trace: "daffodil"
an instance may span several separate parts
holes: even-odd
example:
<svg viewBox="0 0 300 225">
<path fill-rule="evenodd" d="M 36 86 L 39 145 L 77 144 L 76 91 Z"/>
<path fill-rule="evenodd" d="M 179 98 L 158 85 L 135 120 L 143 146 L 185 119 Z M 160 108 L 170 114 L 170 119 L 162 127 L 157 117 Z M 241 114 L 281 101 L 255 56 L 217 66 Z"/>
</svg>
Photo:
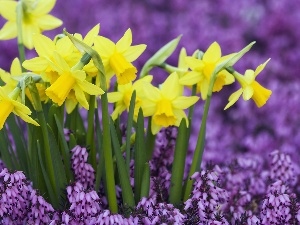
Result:
<svg viewBox="0 0 300 225">
<path fill-rule="evenodd" d="M 54 69 L 58 72 L 59 76 L 57 80 L 48 88 L 46 90 L 46 94 L 51 100 L 59 105 L 59 106 L 63 104 L 68 96 L 69 95 L 72 100 L 76 99 L 85 109 L 89 109 L 88 103 L 86 99 L 85 93 L 98 96 L 104 93 L 102 89 L 97 86 L 92 84 L 86 80 L 86 73 L 83 71 L 75 67 L 71 68 L 66 62 L 58 53 L 54 53 L 54 62 L 51 62 Z M 71 112 L 76 105 L 77 101 L 76 104 L 72 104 L 68 107 L 74 107 L 72 108 L 67 108 L 67 112 Z"/>
<path fill-rule="evenodd" d="M 0 3 L 0 13 L 7 21 L 4 25 L 0 32 L 0 40 L 8 40 L 17 37 L 17 5 L 22 3 L 22 12 L 23 14 L 21 22 L 22 24 L 22 37 L 24 44 L 27 48 L 32 49 L 33 45 L 32 35 L 35 33 L 41 33 L 46 30 L 52 30 L 62 25 L 62 21 L 48 14 L 51 11 L 55 4 L 57 0 L 45 0 L 41 1 L 37 0 L 22 0 L 18 2 L 11 0 L 2 0 Z"/>
<path fill-rule="evenodd" d="M 235 53 L 221 57 L 221 49 L 218 42 L 212 43 L 204 54 L 202 59 L 198 59 L 192 56 L 190 57 L 186 57 L 186 63 L 192 71 L 186 73 L 180 80 L 180 84 L 185 85 L 192 85 L 197 84 L 197 91 L 201 93 L 201 98 L 205 100 L 207 96 L 208 92 L 209 84 L 213 74 L 213 72 L 217 66 L 226 60 L 230 57 Z M 217 75 L 213 88 L 214 93 L 221 90 L 224 85 L 230 84 L 234 82 L 234 77 L 230 73 L 225 70 L 221 70 Z"/>
<path fill-rule="evenodd" d="M 20 90 L 19 88 L 15 89 L 15 91 L 9 94 L 2 88 L 4 87 L 0 87 L 0 130 L 2 129 L 7 118 L 10 114 L 11 113 L 13 113 L 18 116 L 23 120 L 34 125 L 39 126 L 39 124 L 29 116 L 31 112 L 29 108 L 18 101 L 14 100 L 18 97 Z"/>
<path fill-rule="evenodd" d="M 73 44 L 67 36 L 61 38 L 56 40 L 52 40 L 46 36 L 39 34 L 35 34 L 33 37 L 33 42 L 35 50 L 39 56 L 29 60 L 25 60 L 22 65 L 28 70 L 34 71 L 36 73 L 42 74 L 44 80 L 52 83 L 58 78 L 58 74 L 57 74 L 49 61 L 53 61 L 54 52 L 57 52 L 67 63 L 71 67 L 77 63 L 80 59 L 82 55 Z M 99 33 L 100 27 L 99 23 L 88 32 L 83 39 L 81 34 L 74 34 L 75 37 L 90 46 L 92 46 L 95 38 Z M 92 61 L 87 65 L 85 66 L 83 70 L 92 75 L 97 74 L 97 69 L 93 66 Z"/>
<path fill-rule="evenodd" d="M 112 103 L 116 103 L 115 109 L 114 110 L 111 116 L 114 121 L 121 113 L 127 109 L 128 112 L 130 104 L 130 103 L 133 91 L 135 90 L 136 92 L 136 97 L 134 115 L 134 119 L 136 120 L 138 113 L 140 107 L 141 107 L 143 99 L 143 82 L 145 82 L 149 83 L 152 81 L 153 77 L 149 75 L 148 75 L 136 81 L 132 84 L 132 82 L 122 85 L 118 85 L 118 90 L 119 91 L 115 92 L 108 93 L 108 102 Z"/>
<path fill-rule="evenodd" d="M 258 83 L 255 79 L 257 76 L 264 68 L 270 59 L 269 58 L 266 62 L 258 66 L 255 71 L 251 70 L 246 70 L 245 74 L 244 76 L 236 72 L 233 73 L 236 79 L 240 84 L 241 88 L 232 94 L 229 98 L 229 102 L 224 109 L 226 110 L 226 109 L 230 107 L 239 99 L 241 95 L 243 95 L 243 99 L 247 101 L 248 100 L 252 98 L 258 107 L 262 107 L 267 101 L 270 97 L 272 93 L 272 91 L 264 87 Z"/>
<path fill-rule="evenodd" d="M 4 91 L 8 93 L 14 90 L 18 84 L 20 80 L 21 80 L 26 76 L 29 74 L 27 73 L 22 72 L 22 70 L 20 62 L 18 58 L 15 58 L 12 63 L 10 69 L 10 73 L 7 72 L 1 69 L 0 70 L 0 76 L 1 80 L 6 84 L 3 87 Z M 46 101 L 49 99 L 48 98 L 45 94 L 45 85 L 42 83 L 36 83 L 36 86 L 39 93 L 40 99 L 42 101 Z M 30 101 L 32 101 L 31 94 L 27 87 L 25 91 L 25 92 Z"/>
<path fill-rule="evenodd" d="M 199 97 L 195 96 L 187 97 L 182 95 L 182 88 L 179 83 L 179 79 L 178 75 L 175 71 L 174 73 L 170 74 L 163 84 L 160 85 L 160 89 L 157 88 L 148 83 L 144 83 L 144 94 L 142 108 L 143 112 L 145 116 L 152 116 L 151 127 L 153 134 L 157 134 L 162 127 L 175 126 L 179 126 L 182 119 L 186 119 L 188 126 L 188 121 L 184 109 L 186 109 L 198 101 Z"/>
<path fill-rule="evenodd" d="M 126 84 L 134 80 L 135 80 L 137 71 L 136 67 L 131 63 L 139 57 L 145 49 L 146 45 L 142 44 L 133 46 L 131 46 L 132 42 L 132 34 L 130 29 L 128 29 L 123 36 L 116 44 L 107 38 L 100 36 L 96 38 L 94 45 L 95 50 L 98 52 L 102 59 L 108 81 L 114 74 L 116 75 L 118 84 Z"/>
</svg>

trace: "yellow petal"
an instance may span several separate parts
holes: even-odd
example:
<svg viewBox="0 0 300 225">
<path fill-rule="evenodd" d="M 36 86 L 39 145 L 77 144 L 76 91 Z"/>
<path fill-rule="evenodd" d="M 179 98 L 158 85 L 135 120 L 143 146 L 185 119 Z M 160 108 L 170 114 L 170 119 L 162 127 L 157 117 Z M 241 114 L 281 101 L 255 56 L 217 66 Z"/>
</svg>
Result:
<svg viewBox="0 0 300 225">
<path fill-rule="evenodd" d="M 131 46 L 124 52 L 123 51 L 123 56 L 130 62 L 132 62 L 138 58 L 144 51 L 146 49 L 146 45 L 143 44 L 139 44 L 141 45 Z"/>
<path fill-rule="evenodd" d="M 185 48 L 183 47 L 180 52 L 178 62 L 178 68 L 188 68 L 187 63 L 186 65 L 185 58 L 187 57 L 187 53 Z"/>
<path fill-rule="evenodd" d="M 87 34 L 83 40 L 83 42 L 90 46 L 92 46 L 93 42 L 94 44 L 94 39 L 98 36 L 100 29 L 100 24 L 98 24 L 92 28 Z"/>
<path fill-rule="evenodd" d="M 38 3 L 34 10 L 33 9 L 32 14 L 36 15 L 37 16 L 46 14 L 50 12 L 53 8 L 55 6 L 56 0 L 44 0 L 42 1 L 37 1 Z"/>
<path fill-rule="evenodd" d="M 160 130 L 162 127 L 162 126 L 155 124 L 154 120 L 152 117 L 151 124 L 151 131 L 153 135 L 157 134 Z"/>
<path fill-rule="evenodd" d="M 200 86 L 201 98 L 204 100 L 206 100 L 208 92 L 209 82 L 205 79 L 204 79 L 200 82 Z"/>
<path fill-rule="evenodd" d="M 36 57 L 29 60 L 25 60 L 22 65 L 25 69 L 36 72 L 42 72 L 46 70 L 49 64 L 48 60 L 45 59 L 40 57 Z"/>
<path fill-rule="evenodd" d="M 255 75 L 254 74 L 255 77 L 263 70 L 266 65 L 270 60 L 270 58 L 264 63 L 259 65 L 256 69 L 254 73 Z"/>
<path fill-rule="evenodd" d="M 116 43 L 116 48 L 119 53 L 122 53 L 126 51 L 130 46 L 132 42 L 132 33 L 130 27 L 125 33 L 121 39 Z"/>
<path fill-rule="evenodd" d="M 122 100 L 123 96 L 120 92 L 111 92 L 107 94 L 109 104 L 110 103 L 114 103 L 119 101 Z"/>
<path fill-rule="evenodd" d="M 176 118 L 176 121 L 175 126 L 179 127 L 181 120 L 184 119 L 186 120 L 186 124 L 188 128 L 189 125 L 188 120 L 186 115 L 184 111 L 179 109 L 175 109 L 177 110 L 174 110 L 174 114 Z"/>
<path fill-rule="evenodd" d="M 77 100 L 80 104 L 83 107 L 88 110 L 89 109 L 89 105 L 86 99 L 86 97 L 83 91 L 79 87 L 75 85 L 74 87 L 75 95 Z"/>
<path fill-rule="evenodd" d="M 9 21 L 16 21 L 16 10 L 17 2 L 15 1 L 7 1 L 3 0 L 1 1 L 0 2 L 0 6 L 1 4 L 0 11 L 0 15 L 5 19 Z"/>
<path fill-rule="evenodd" d="M 115 44 L 110 40 L 109 39 L 102 36 L 99 36 L 95 38 L 95 42 L 94 43 L 95 49 L 99 54 L 102 58 L 102 56 L 109 57 L 114 53 L 115 49 Z"/>
<path fill-rule="evenodd" d="M 213 42 L 209 47 L 205 53 L 204 52 L 203 59 L 201 59 L 205 62 L 209 63 L 213 63 L 218 61 L 221 57 L 221 49 L 218 43 L 217 42 Z"/>
<path fill-rule="evenodd" d="M 272 93 L 272 91 L 262 86 L 256 81 L 254 81 L 252 85 L 254 92 L 252 98 L 258 107 L 262 107 L 267 101 L 270 97 Z"/>
<path fill-rule="evenodd" d="M 34 24 L 25 24 L 23 23 L 22 31 L 23 33 L 23 42 L 25 46 L 29 49 L 33 49 L 33 35 L 36 34 L 40 33 L 40 31 L 38 27 Z"/>
<path fill-rule="evenodd" d="M 111 115 L 112 119 L 115 120 L 116 120 L 119 115 L 121 115 L 122 112 L 126 110 L 126 106 L 124 105 L 118 104 L 120 105 L 116 105 L 118 106 L 116 107 Z"/>
<path fill-rule="evenodd" d="M 14 109 L 14 113 L 18 116 L 23 120 L 28 123 L 30 123 L 36 126 L 40 126 L 37 122 L 30 117 L 21 110 L 20 110 L 16 108 Z"/>
<path fill-rule="evenodd" d="M 16 37 L 17 37 L 17 27 L 15 22 L 14 22 L 9 21 L 5 23 L 3 27 L 0 31 L 0 40 L 7 40 L 12 39 Z"/>
<path fill-rule="evenodd" d="M 224 110 L 225 110 L 232 106 L 239 98 L 242 94 L 243 93 L 243 89 L 242 88 L 238 90 L 230 95 L 229 100 L 228 98 L 229 103 L 225 106 Z"/>
<path fill-rule="evenodd" d="M 199 82 L 202 78 L 203 77 L 201 73 L 199 72 L 194 71 L 190 71 L 188 72 L 183 76 L 179 79 L 179 83 L 182 85 L 189 85 L 187 86 L 193 85 Z"/>
<path fill-rule="evenodd" d="M 11 66 L 10 71 L 11 75 L 16 76 L 16 75 L 20 75 L 22 74 L 22 70 L 20 62 L 18 58 L 15 58 L 12 63 Z"/>
<path fill-rule="evenodd" d="M 63 22 L 59 19 L 51 15 L 43 15 L 37 19 L 37 23 L 39 27 L 42 31 L 47 30 L 51 30 L 56 28 L 62 25 Z"/>
<path fill-rule="evenodd" d="M 168 99 L 172 100 L 176 98 L 177 96 L 181 95 L 182 91 L 182 86 L 183 85 L 179 84 L 179 80 L 178 75 L 175 71 L 174 73 L 170 74 L 163 84 L 161 84 L 160 89 L 163 96 Z"/>
<path fill-rule="evenodd" d="M 65 102 L 65 105 L 66 111 L 68 114 L 72 113 L 72 112 L 75 108 L 76 107 L 78 102 L 77 102 L 76 98 L 75 100 L 72 98 L 67 98 Z"/>
<path fill-rule="evenodd" d="M 176 109 L 185 109 L 191 106 L 192 105 L 194 105 L 199 99 L 199 97 L 195 96 L 188 97 L 184 96 L 180 96 L 178 97 L 174 100 L 172 102 L 172 107 Z"/>
<path fill-rule="evenodd" d="M 248 86 L 244 88 L 243 91 L 243 99 L 247 101 L 248 100 L 253 96 L 254 91 L 252 87 L 250 86 Z"/>
<path fill-rule="evenodd" d="M 144 89 L 145 98 L 146 98 L 151 101 L 155 102 L 161 98 L 161 94 L 158 88 L 154 87 L 152 84 L 148 83 L 143 83 Z"/>
<path fill-rule="evenodd" d="M 0 115 L 0 130 L 2 129 L 7 118 L 13 110 L 14 109 L 14 105 L 10 102 L 12 101 L 6 100 L 0 100 L 0 108 L 1 106 Z"/>
<path fill-rule="evenodd" d="M 95 95 L 98 96 L 103 94 L 104 92 L 101 88 L 85 80 L 81 81 L 77 81 L 77 85 L 81 88 L 80 89 L 87 93 L 91 95 Z"/>
<path fill-rule="evenodd" d="M 35 50 L 39 56 L 47 57 L 51 57 L 53 54 L 54 49 L 55 51 L 55 45 L 51 39 L 46 36 L 45 36 L 41 34 L 34 34 L 33 37 L 33 42 L 35 49 Z"/>
<path fill-rule="evenodd" d="M 187 56 L 185 59 L 185 64 L 186 62 L 187 66 L 193 70 L 200 71 L 202 71 L 203 67 L 204 69 L 204 64 L 202 60 L 194 58 L 194 57 Z"/>
</svg>

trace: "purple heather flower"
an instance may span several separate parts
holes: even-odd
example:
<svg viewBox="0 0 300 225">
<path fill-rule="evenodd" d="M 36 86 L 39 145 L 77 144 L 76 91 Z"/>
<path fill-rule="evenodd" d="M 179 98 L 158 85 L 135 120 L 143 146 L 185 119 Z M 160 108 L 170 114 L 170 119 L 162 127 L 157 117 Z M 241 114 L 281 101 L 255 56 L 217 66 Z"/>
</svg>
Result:
<svg viewBox="0 0 300 225">
<path fill-rule="evenodd" d="M 86 148 L 83 148 L 77 145 L 70 151 L 73 153 L 71 158 L 72 164 L 72 168 L 74 172 L 75 177 L 75 181 L 79 182 L 83 185 L 85 189 L 92 188 L 93 188 L 95 179 L 95 174 L 93 167 L 89 164 L 87 163 L 88 153 Z"/>
<path fill-rule="evenodd" d="M 126 218 L 119 214 L 111 214 L 109 210 L 104 210 L 103 212 L 96 217 L 95 217 L 88 223 L 86 224 L 93 225 L 134 225 L 138 224 L 138 219 L 134 219 L 130 217 L 131 218 Z"/>
<path fill-rule="evenodd" d="M 280 180 L 276 181 L 276 182 L 269 186 L 268 191 L 266 197 L 263 201 L 261 215 L 262 224 L 271 225 L 291 224 L 295 224 L 295 222 L 300 223 L 300 218 L 299 205 L 293 203 L 291 199 L 296 197 L 294 195 L 289 193 L 289 188 Z"/>
<path fill-rule="evenodd" d="M 270 153 L 270 155 L 272 158 L 271 168 L 270 173 L 270 177 L 273 181 L 280 180 L 284 182 L 293 181 L 294 184 L 296 181 L 295 179 L 297 178 L 291 158 L 288 154 L 283 153 L 277 150 L 274 151 Z"/>
<path fill-rule="evenodd" d="M 204 170 L 200 172 L 197 172 L 190 178 L 195 180 L 194 187 L 193 192 L 192 190 L 191 198 L 187 200 L 184 204 L 184 209 L 187 214 L 186 222 L 190 223 L 189 219 L 190 220 L 197 221 L 205 224 L 216 223 L 216 221 L 221 222 L 221 224 L 228 224 L 227 220 L 222 216 L 222 210 L 224 205 L 228 199 L 228 195 L 227 191 L 223 189 L 218 186 L 219 182 L 219 176 L 222 172 L 218 166 L 215 166 L 213 170 Z"/>
</svg>

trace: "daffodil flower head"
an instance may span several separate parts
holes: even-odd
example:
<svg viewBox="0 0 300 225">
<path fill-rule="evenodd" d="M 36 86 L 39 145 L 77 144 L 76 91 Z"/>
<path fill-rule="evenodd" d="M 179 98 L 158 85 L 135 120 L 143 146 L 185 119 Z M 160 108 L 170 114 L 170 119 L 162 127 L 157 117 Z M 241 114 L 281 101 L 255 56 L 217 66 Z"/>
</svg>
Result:
<svg viewBox="0 0 300 225">
<path fill-rule="evenodd" d="M 17 88 L 12 92 L 11 93 L 7 93 L 3 88 L 4 87 L 0 87 L 0 130 L 2 129 L 7 118 L 12 112 L 18 116 L 26 122 L 30 123 L 34 125 L 39 126 L 39 124 L 29 116 L 31 112 L 29 108 L 18 101 L 15 101 L 18 97 L 21 90 Z"/>
<path fill-rule="evenodd" d="M 142 104 L 143 100 L 144 92 L 143 94 L 144 88 L 143 83 L 145 82 L 149 83 L 152 81 L 153 77 L 154 76 L 148 75 L 136 81 L 132 84 L 132 82 L 122 85 L 118 85 L 118 91 L 116 92 L 112 92 L 108 93 L 108 101 L 111 103 L 116 103 L 115 109 L 114 110 L 111 116 L 113 120 L 117 119 L 117 118 L 122 112 L 126 110 L 129 111 L 129 108 L 132 95 L 133 91 L 136 91 L 136 96 L 134 114 L 134 120 L 136 120 L 138 115 L 139 110 Z"/>
<path fill-rule="evenodd" d="M 4 25 L 0 32 L 0 40 L 8 40 L 17 37 L 17 16 L 21 16 L 17 14 L 17 7 L 22 7 L 22 16 L 21 21 L 22 33 L 22 37 L 24 44 L 27 48 L 32 49 L 33 45 L 32 35 L 35 33 L 41 33 L 46 30 L 52 30 L 62 25 L 62 21 L 48 14 L 54 6 L 57 0 L 45 0 L 41 1 L 37 0 L 22 0 L 18 2 L 10 0 L 2 0 L 0 3 L 0 13 L 7 21 Z"/>
<path fill-rule="evenodd" d="M 203 55 L 202 59 L 198 59 L 189 55 L 185 59 L 187 64 L 192 71 L 186 73 L 180 80 L 181 85 L 192 85 L 197 84 L 197 91 L 201 93 L 201 98 L 205 100 L 207 96 L 209 84 L 213 74 L 215 68 L 225 60 L 232 56 L 232 54 L 221 57 L 221 49 L 218 43 L 214 41 Z M 218 73 L 213 87 L 213 91 L 220 91 L 224 85 L 230 84 L 234 82 L 234 77 L 230 73 L 225 70 L 223 70 Z"/>
<path fill-rule="evenodd" d="M 96 38 L 94 45 L 95 50 L 98 52 L 101 57 L 105 70 L 107 78 L 110 79 L 114 74 L 116 75 L 118 84 L 126 84 L 136 79 L 137 68 L 131 63 L 138 58 L 146 48 L 146 45 L 142 44 L 133 46 L 131 46 L 132 42 L 132 34 L 130 29 L 128 29 L 123 36 L 116 44 L 107 38 L 100 36 Z"/>
<path fill-rule="evenodd" d="M 234 71 L 234 75 L 241 86 L 241 88 L 232 94 L 229 98 L 229 102 L 224 109 L 226 110 L 226 109 L 230 107 L 238 100 L 241 95 L 243 95 L 243 99 L 247 101 L 248 100 L 252 98 L 258 107 L 262 107 L 267 101 L 270 97 L 272 93 L 272 91 L 264 87 L 258 83 L 255 79 L 257 76 L 264 68 L 269 61 L 270 60 L 269 58 L 266 62 L 258 66 L 255 71 L 251 70 L 246 70 L 245 74 L 244 76 Z"/>
<path fill-rule="evenodd" d="M 182 119 L 187 119 L 184 109 L 185 109 L 196 103 L 200 97 L 195 96 L 187 97 L 182 95 L 182 87 L 179 83 L 179 79 L 178 75 L 175 71 L 174 73 L 170 74 L 163 84 L 161 84 L 159 89 L 155 87 L 150 84 L 144 83 L 144 95 L 142 107 L 145 116 L 152 116 L 151 127 L 153 134 L 157 134 L 162 127 L 175 126 L 179 126 Z M 188 120 L 187 123 L 188 126 Z"/>
<path fill-rule="evenodd" d="M 100 95 L 104 93 L 102 89 L 92 84 L 86 80 L 86 76 L 85 71 L 74 68 L 70 68 L 68 64 L 65 61 L 59 54 L 55 53 L 54 55 L 55 61 L 51 65 L 56 68 L 56 70 L 60 76 L 50 87 L 46 89 L 46 94 L 51 100 L 59 105 L 59 106 L 63 104 L 70 93 L 72 93 L 71 90 L 73 90 L 75 94 L 77 100 L 85 109 L 89 109 L 89 106 L 85 96 L 85 92 L 91 95 L 96 95 L 96 96 Z M 71 112 L 70 111 L 67 107 L 67 112 Z"/>
</svg>

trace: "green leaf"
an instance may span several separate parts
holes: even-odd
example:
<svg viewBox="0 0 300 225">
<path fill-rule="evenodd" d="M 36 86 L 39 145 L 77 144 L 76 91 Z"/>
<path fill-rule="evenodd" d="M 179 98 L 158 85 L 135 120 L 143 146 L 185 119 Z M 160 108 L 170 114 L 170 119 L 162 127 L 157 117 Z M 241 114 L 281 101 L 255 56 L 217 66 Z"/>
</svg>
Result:
<svg viewBox="0 0 300 225">
<path fill-rule="evenodd" d="M 150 185 L 150 168 L 149 163 L 145 163 L 144 168 L 144 172 L 142 180 L 141 191 L 141 198 L 144 197 L 149 197 Z"/>
<path fill-rule="evenodd" d="M 50 147 L 51 156 L 53 169 L 54 169 L 56 189 L 55 192 L 57 194 L 57 198 L 59 198 L 65 195 L 65 189 L 67 184 L 68 184 L 65 171 L 64 166 L 58 145 L 57 146 L 57 141 L 54 136 L 53 132 L 50 126 L 48 126 L 49 141 Z"/>
<path fill-rule="evenodd" d="M 138 115 L 136 127 L 136 139 L 134 151 L 134 181 L 135 199 L 136 203 L 138 203 L 141 197 L 141 190 L 144 171 L 144 166 L 146 162 L 145 144 L 144 131 L 144 119 L 142 109 L 140 109 Z"/>
<path fill-rule="evenodd" d="M 127 120 L 126 135 L 126 160 L 127 170 L 129 174 L 130 165 L 131 155 L 131 140 L 130 142 L 131 136 L 131 132 L 133 124 L 134 111 L 136 98 L 136 91 L 134 90 L 131 97 L 130 103 L 128 116 Z"/>
<path fill-rule="evenodd" d="M 13 170 L 15 169 L 15 165 L 14 165 L 12 157 L 14 157 L 10 152 L 11 148 L 9 143 L 7 143 L 8 138 L 6 128 L 5 130 L 5 126 L 1 131 L 0 129 L 0 157 L 2 161 L 3 161 L 5 165 L 8 169 Z"/>
<path fill-rule="evenodd" d="M 26 175 L 28 172 L 28 158 L 29 160 L 28 153 L 26 147 L 26 141 L 25 143 L 24 133 L 21 129 L 22 126 L 26 126 L 26 124 L 24 122 L 23 124 L 17 123 L 18 118 L 16 116 L 12 115 L 10 115 L 7 119 L 6 121 L 8 125 L 9 129 L 10 132 L 14 141 L 17 156 L 17 160 L 18 164 L 16 168 L 17 169 L 25 172 Z"/>
<path fill-rule="evenodd" d="M 177 136 L 173 162 L 172 167 L 171 183 L 169 200 L 171 204 L 177 205 L 181 203 L 182 199 L 182 187 L 186 156 L 188 144 L 187 141 L 187 137 L 188 133 L 185 119 L 182 119 L 178 130 L 178 134 Z"/>
<path fill-rule="evenodd" d="M 72 171 L 71 170 L 71 163 L 70 150 L 66 141 L 63 129 L 62 124 L 59 118 L 58 118 L 56 114 L 54 114 L 54 116 L 58 132 L 58 137 L 61 149 L 61 153 L 63 158 L 66 175 L 68 181 L 72 181 L 74 180 Z"/>
<path fill-rule="evenodd" d="M 130 179 L 128 171 L 127 172 L 125 161 L 123 157 L 121 152 L 120 143 L 119 143 L 115 127 L 114 126 L 113 121 L 111 118 L 110 124 L 110 128 L 112 141 L 114 153 L 116 158 L 116 162 L 118 170 L 120 183 L 122 191 L 122 195 L 123 201 L 124 204 L 130 207 L 134 207 L 135 205 L 133 192 L 130 183 Z"/>
<path fill-rule="evenodd" d="M 181 35 L 169 42 L 161 48 L 146 62 L 141 70 L 140 75 L 140 77 L 143 77 L 149 74 L 149 71 L 155 66 L 157 66 L 165 62 L 165 61 L 175 50 L 181 38 Z"/>
<path fill-rule="evenodd" d="M 48 195 L 50 199 L 51 203 L 55 209 L 56 208 L 59 206 L 59 205 L 57 196 L 54 191 L 51 184 L 50 179 L 47 172 L 46 171 L 42 157 L 42 152 L 41 147 L 39 141 L 37 141 L 38 155 L 40 167 L 42 172 L 45 183 L 48 191 Z"/>
</svg>

